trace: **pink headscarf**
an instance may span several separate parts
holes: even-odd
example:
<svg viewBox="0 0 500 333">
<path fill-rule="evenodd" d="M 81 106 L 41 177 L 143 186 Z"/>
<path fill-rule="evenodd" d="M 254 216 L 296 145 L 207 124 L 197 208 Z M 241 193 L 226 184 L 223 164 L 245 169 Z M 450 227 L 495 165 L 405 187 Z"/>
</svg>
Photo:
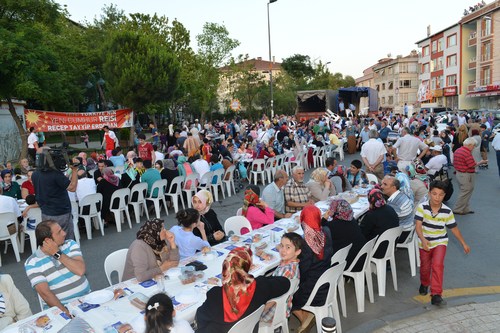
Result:
<svg viewBox="0 0 500 333">
<path fill-rule="evenodd" d="M 111 168 L 107 167 L 103 169 L 103 173 L 102 174 L 104 179 L 115 186 L 118 186 L 120 179 L 116 176 Z"/>
</svg>

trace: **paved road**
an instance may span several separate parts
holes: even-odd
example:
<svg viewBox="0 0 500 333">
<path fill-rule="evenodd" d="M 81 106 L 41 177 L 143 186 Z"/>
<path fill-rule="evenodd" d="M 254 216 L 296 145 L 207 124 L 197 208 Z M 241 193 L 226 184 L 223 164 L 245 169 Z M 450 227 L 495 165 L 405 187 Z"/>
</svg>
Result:
<svg viewBox="0 0 500 333">
<path fill-rule="evenodd" d="M 483 298 L 471 298 L 470 294 L 481 293 L 493 294 L 498 293 L 499 287 L 482 290 L 469 288 L 488 286 L 500 286 L 500 268 L 498 256 L 498 245 L 499 241 L 497 208 L 499 204 L 500 185 L 494 152 L 490 152 L 490 170 L 481 171 L 477 176 L 476 189 L 471 203 L 476 214 L 457 217 L 458 224 L 466 240 L 472 248 L 470 255 L 465 255 L 456 240 L 451 236 L 445 263 L 445 296 L 449 294 L 449 308 L 473 302 L 484 302 Z M 419 278 L 410 275 L 407 251 L 397 251 L 398 291 L 394 291 L 390 277 L 387 282 L 386 298 L 377 296 L 377 287 L 374 279 L 375 303 L 371 304 L 366 300 L 365 313 L 357 313 L 353 284 L 346 284 L 348 317 L 342 320 L 344 332 L 370 332 L 387 324 L 395 322 L 413 315 L 432 312 L 433 307 L 428 304 L 429 299 L 422 299 L 418 297 Z M 106 255 L 118 249 L 127 248 L 134 238 L 139 226 L 134 220 L 132 231 L 126 225 L 119 234 L 113 224 L 106 229 L 104 238 L 94 230 L 92 240 L 87 240 L 85 232 L 82 232 L 81 246 L 87 266 L 87 276 L 94 290 L 109 286 L 103 271 L 103 265 Z M 6 255 L 2 253 L 2 263 L 1 272 L 11 274 L 18 287 L 32 305 L 32 311 L 38 311 L 38 302 L 24 271 L 23 263 L 30 254 L 30 248 L 28 243 L 26 253 L 22 254 L 20 263 L 16 263 L 11 248 Z M 213 207 L 222 223 L 226 218 L 234 215 L 242 203 L 243 192 L 214 204 Z M 176 222 L 172 209 L 169 216 L 164 216 L 168 227 L 173 226 Z M 346 160 L 342 164 L 348 166 L 350 161 L 360 155 L 346 155 Z M 449 203 L 453 204 L 459 187 L 455 182 L 455 193 Z M 292 327 L 296 327 L 296 320 L 292 318 Z M 500 297 L 493 296 L 493 300 L 500 300 Z M 311 171 L 305 173 L 308 180 Z M 421 330 L 415 328 L 413 332 Z"/>
</svg>

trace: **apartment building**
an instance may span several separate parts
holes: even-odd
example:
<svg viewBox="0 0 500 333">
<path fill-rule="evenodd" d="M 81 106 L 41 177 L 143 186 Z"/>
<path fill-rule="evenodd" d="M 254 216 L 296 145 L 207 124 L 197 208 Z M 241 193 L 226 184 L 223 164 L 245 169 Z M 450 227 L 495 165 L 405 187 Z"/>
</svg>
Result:
<svg viewBox="0 0 500 333">
<path fill-rule="evenodd" d="M 375 88 L 374 79 L 374 73 L 373 68 L 377 65 L 373 65 L 363 71 L 363 76 L 356 79 L 355 80 L 355 86 L 358 87 L 366 87 Z M 362 110 L 369 107 L 369 99 L 367 98 L 360 98 L 359 106 L 359 110 Z"/>
<path fill-rule="evenodd" d="M 463 12 L 465 14 L 459 22 L 461 30 L 461 58 L 460 65 L 462 73 L 459 101 L 460 108 L 465 109 L 500 109 L 500 103 L 500 1 L 498 0 L 471 12 Z"/>
<path fill-rule="evenodd" d="M 395 58 L 385 58 L 380 60 L 373 68 L 374 75 L 373 80 L 373 88 L 377 90 L 379 95 L 379 107 L 385 110 L 393 110 L 396 112 L 402 112 L 404 104 L 412 105 L 416 103 L 417 99 L 418 83 L 418 54 L 416 50 L 412 50 L 409 55 L 405 56 L 399 55 Z"/>
<path fill-rule="evenodd" d="M 420 69 L 419 80 L 420 81 L 418 99 L 419 103 L 435 103 L 439 106 L 449 107 L 453 109 L 458 109 L 459 105 L 460 75 L 460 24 L 455 24 L 434 34 L 430 34 L 430 27 L 428 27 L 428 36 L 424 39 L 416 42 L 421 51 L 419 56 L 418 63 Z"/>
</svg>

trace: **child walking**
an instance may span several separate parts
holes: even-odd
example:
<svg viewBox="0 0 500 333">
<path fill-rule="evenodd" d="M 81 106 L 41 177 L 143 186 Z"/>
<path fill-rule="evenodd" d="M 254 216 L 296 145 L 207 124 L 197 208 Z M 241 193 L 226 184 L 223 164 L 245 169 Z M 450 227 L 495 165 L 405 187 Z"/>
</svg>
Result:
<svg viewBox="0 0 500 333">
<path fill-rule="evenodd" d="M 446 305 L 446 301 L 442 297 L 442 292 L 444 269 L 444 260 L 447 248 L 448 238 L 446 228 L 451 230 L 454 235 L 461 244 L 466 255 L 470 252 L 470 248 L 466 243 L 456 223 L 452 210 L 442 203 L 446 192 L 446 184 L 441 181 L 433 181 L 430 185 L 429 200 L 418 205 L 415 215 L 416 227 L 416 232 L 419 238 L 419 249 L 421 265 L 420 270 L 420 278 L 421 284 L 419 290 L 420 295 L 427 295 L 429 286 L 431 290 L 431 304 L 439 306 Z"/>
</svg>

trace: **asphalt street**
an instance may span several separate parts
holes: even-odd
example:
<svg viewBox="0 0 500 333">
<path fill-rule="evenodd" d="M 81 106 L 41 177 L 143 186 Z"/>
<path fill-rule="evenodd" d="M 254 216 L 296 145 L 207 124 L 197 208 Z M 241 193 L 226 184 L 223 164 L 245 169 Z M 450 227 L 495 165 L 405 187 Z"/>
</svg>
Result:
<svg viewBox="0 0 500 333">
<path fill-rule="evenodd" d="M 468 304 L 473 296 L 475 300 L 479 294 L 488 294 L 489 299 L 500 300 L 500 260 L 498 254 L 498 246 L 500 235 L 497 231 L 500 188 L 500 184 L 494 151 L 489 153 L 490 169 L 480 170 L 476 177 L 476 187 L 472 200 L 472 208 L 476 214 L 455 217 L 466 241 L 471 246 L 471 254 L 465 255 L 460 245 L 451 234 L 445 263 L 444 290 L 450 305 Z M 364 313 L 357 313 L 354 288 L 351 282 L 346 284 L 347 308 L 347 318 L 342 318 L 343 332 L 370 332 L 392 321 L 406 318 L 426 311 L 431 307 L 429 298 L 418 297 L 419 276 L 411 277 L 407 252 L 399 249 L 396 253 L 398 292 L 393 289 L 390 273 L 387 278 L 386 297 L 379 297 L 375 277 L 374 284 L 375 302 L 371 305 L 366 297 Z M 108 283 L 103 270 L 105 257 L 110 253 L 118 249 L 127 248 L 134 239 L 140 224 L 136 224 L 133 219 L 133 226 L 131 230 L 127 225 L 123 225 L 121 234 L 117 232 L 114 224 L 106 229 L 104 238 L 98 231 L 93 230 L 93 240 L 87 240 L 85 230 L 81 230 L 82 237 L 81 246 L 87 268 L 87 276 L 93 290 L 107 287 Z M 30 246 L 26 243 L 26 251 L 21 256 L 21 262 L 16 262 L 10 246 L 6 254 L 2 253 L 2 265 L 0 272 L 12 275 L 17 286 L 30 303 L 33 312 L 39 311 L 37 298 L 27 279 L 24 269 L 24 263 L 30 254 Z M 222 224 L 227 218 L 236 214 L 237 209 L 241 207 L 243 200 L 243 190 L 237 194 L 215 203 L 211 206 L 216 212 Z M 167 228 L 176 224 L 175 214 L 171 208 L 168 216 L 163 215 Z M 355 158 L 359 158 L 359 154 L 346 156 L 346 160 L 339 163 L 346 166 Z M 458 184 L 454 181 L 455 191 L 453 196 L 447 204 L 452 207 L 458 192 Z M 306 181 L 311 171 L 306 171 Z"/>
</svg>

